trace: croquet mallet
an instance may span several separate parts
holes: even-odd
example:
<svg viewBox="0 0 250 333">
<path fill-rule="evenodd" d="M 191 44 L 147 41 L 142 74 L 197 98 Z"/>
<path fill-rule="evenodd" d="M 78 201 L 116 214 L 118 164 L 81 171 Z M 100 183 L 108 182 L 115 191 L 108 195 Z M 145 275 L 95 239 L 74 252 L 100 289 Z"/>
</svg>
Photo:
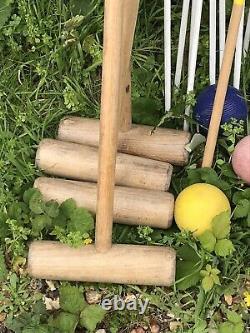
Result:
<svg viewBox="0 0 250 333">
<path fill-rule="evenodd" d="M 105 0 L 103 73 L 100 130 L 98 190 L 95 245 L 88 245 L 78 249 L 71 248 L 61 243 L 48 241 L 36 241 L 32 243 L 29 250 L 28 269 L 32 277 L 56 280 L 69 280 L 76 281 L 122 283 L 130 284 L 167 286 L 173 284 L 175 277 L 175 271 L 176 255 L 173 249 L 163 246 L 112 245 L 112 234 L 114 199 L 115 175 L 116 158 L 118 141 L 118 132 L 120 120 L 122 65 L 122 43 L 124 3 L 129 0 Z M 111 34 L 113 38 L 106 38 Z"/>
</svg>

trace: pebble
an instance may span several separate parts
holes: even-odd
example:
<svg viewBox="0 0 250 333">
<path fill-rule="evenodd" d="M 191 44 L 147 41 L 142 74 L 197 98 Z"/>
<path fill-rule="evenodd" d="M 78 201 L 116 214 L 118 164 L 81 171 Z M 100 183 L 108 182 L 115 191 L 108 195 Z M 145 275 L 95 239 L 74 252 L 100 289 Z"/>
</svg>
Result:
<svg viewBox="0 0 250 333">
<path fill-rule="evenodd" d="M 224 295 L 224 299 L 226 303 L 230 306 L 231 306 L 233 302 L 233 298 L 232 295 Z"/>
<path fill-rule="evenodd" d="M 182 327 L 181 323 L 176 321 L 173 321 L 169 323 L 169 327 L 171 332 L 173 332 L 177 330 L 178 328 Z"/>
<path fill-rule="evenodd" d="M 46 284 L 47 284 L 50 290 L 51 291 L 55 291 L 56 289 L 55 285 L 53 284 L 55 283 L 49 280 L 46 280 Z"/>
<path fill-rule="evenodd" d="M 32 279 L 30 283 L 30 287 L 34 290 L 41 290 L 43 286 L 43 285 L 41 281 L 42 280 Z"/>
<path fill-rule="evenodd" d="M 0 322 L 3 322 L 6 318 L 6 313 L 0 313 Z"/>
<path fill-rule="evenodd" d="M 157 320 L 152 320 L 150 324 L 150 327 L 151 333 L 159 333 L 161 328 L 160 329 L 160 325 L 155 321 Z"/>
<path fill-rule="evenodd" d="M 124 301 L 126 302 L 124 303 L 127 303 L 131 301 L 136 299 L 136 296 L 134 294 L 130 293 L 129 292 L 126 296 Z"/>
<path fill-rule="evenodd" d="M 49 297 L 44 297 L 44 303 L 46 307 L 46 310 L 50 311 L 52 310 L 56 310 L 60 309 L 60 305 L 59 298 L 55 299 L 47 298 Z"/>
<path fill-rule="evenodd" d="M 86 300 L 88 304 L 96 304 L 100 303 L 102 295 L 98 292 L 94 290 L 87 290 L 85 294 Z"/>
<path fill-rule="evenodd" d="M 106 333 L 105 329 L 99 329 L 95 332 L 98 333 Z"/>
</svg>

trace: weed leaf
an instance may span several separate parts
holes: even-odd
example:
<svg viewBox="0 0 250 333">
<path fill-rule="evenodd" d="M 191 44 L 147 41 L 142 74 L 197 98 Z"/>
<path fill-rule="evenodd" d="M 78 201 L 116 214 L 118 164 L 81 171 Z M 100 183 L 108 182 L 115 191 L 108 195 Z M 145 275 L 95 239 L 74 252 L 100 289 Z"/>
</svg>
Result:
<svg viewBox="0 0 250 333">
<path fill-rule="evenodd" d="M 180 258 L 177 262 L 177 269 L 176 278 L 177 282 L 176 285 L 179 290 L 184 290 L 196 285 L 200 279 L 200 272 L 201 260 L 194 249 L 188 245 L 184 245 L 177 253 L 178 257 Z"/>
<path fill-rule="evenodd" d="M 80 314 L 80 313 L 86 306 L 87 305 L 84 299 L 83 293 L 82 293 L 78 287 L 70 286 L 64 286 L 60 288 L 60 305 L 62 309 L 66 312 L 69 312 L 73 314 Z"/>
<path fill-rule="evenodd" d="M 38 215 L 43 213 L 44 211 L 44 204 L 43 200 L 42 195 L 39 191 L 35 191 L 37 192 L 34 192 L 29 201 L 29 207 L 30 209 L 33 213 Z"/>
<path fill-rule="evenodd" d="M 2 282 L 6 280 L 8 272 L 7 269 L 5 262 L 5 258 L 1 250 L 0 252 L 0 282 Z"/>
<path fill-rule="evenodd" d="M 241 323 L 242 321 L 242 320 L 241 316 L 234 311 L 227 311 L 227 317 L 229 321 L 235 324 Z"/>
<path fill-rule="evenodd" d="M 11 14 L 11 0 L 1 0 L 0 3 L 0 29 L 2 28 L 9 18 Z"/>
<path fill-rule="evenodd" d="M 52 333 L 51 328 L 50 328 L 46 325 L 38 325 L 40 326 L 32 327 L 28 327 L 23 330 L 22 329 L 22 333 L 35 333 L 33 332 L 40 333 Z"/>
<path fill-rule="evenodd" d="M 29 188 L 31 189 L 26 190 L 23 195 L 23 200 L 26 204 L 30 204 L 29 203 L 32 197 L 35 193 L 40 193 L 40 192 L 38 189 L 34 188 Z"/>
<path fill-rule="evenodd" d="M 78 323 L 78 316 L 71 313 L 64 312 L 60 312 L 52 321 L 51 319 L 50 326 L 51 326 L 58 329 L 60 333 L 74 333 Z"/>
<path fill-rule="evenodd" d="M 198 238 L 201 243 L 202 247 L 209 252 L 215 251 L 214 250 L 216 242 L 216 239 L 214 235 L 211 231 L 208 230 L 198 237 Z"/>
<path fill-rule="evenodd" d="M 3 241 L 4 241 L 4 239 L 8 236 L 10 231 L 9 230 L 8 224 L 5 222 L 9 219 L 8 218 L 7 214 L 3 213 L 0 213 L 0 242 Z"/>
<path fill-rule="evenodd" d="M 243 333 L 244 331 L 244 325 L 241 316 L 234 311 L 227 311 L 227 315 L 228 321 L 219 325 L 219 333 Z"/>
<path fill-rule="evenodd" d="M 239 201 L 235 209 L 234 214 L 234 218 L 236 219 L 240 218 L 247 217 L 250 211 L 250 200 L 246 199 L 243 199 Z"/>
<path fill-rule="evenodd" d="M 228 237 L 228 236 L 230 232 L 230 213 L 231 212 L 227 211 L 215 216 L 215 217 L 212 221 L 212 230 L 215 237 L 220 240 L 225 238 Z"/>
<path fill-rule="evenodd" d="M 226 322 L 219 325 L 219 333 L 235 333 L 234 327 L 235 328 L 233 324 L 229 322 Z"/>
<path fill-rule="evenodd" d="M 59 215 L 53 219 L 53 222 L 54 226 L 57 226 L 61 228 L 65 228 L 67 223 L 67 219 L 59 209 Z"/>
<path fill-rule="evenodd" d="M 69 199 L 65 201 L 61 204 L 60 209 L 60 210 L 62 213 L 66 218 L 70 218 L 72 214 L 73 214 L 76 209 L 76 204 L 74 200 L 73 199 Z"/>
<path fill-rule="evenodd" d="M 83 310 L 80 316 L 80 322 L 81 326 L 82 326 L 91 332 L 93 332 L 96 328 L 97 324 L 101 322 L 104 319 L 106 312 L 104 309 L 102 309 L 100 305 L 89 305 Z"/>
<path fill-rule="evenodd" d="M 245 199 L 246 199 L 250 200 L 250 188 L 248 188 L 243 191 L 239 191 L 234 194 L 232 200 L 235 205 L 237 205 L 238 204 L 240 200 Z"/>
<path fill-rule="evenodd" d="M 212 289 L 214 285 L 214 281 L 212 277 L 213 276 L 208 276 L 210 275 L 206 276 L 202 279 L 202 286 L 205 292 L 206 293 Z"/>
<path fill-rule="evenodd" d="M 70 218 L 70 222 L 69 222 L 67 227 L 69 232 L 76 232 L 78 231 L 82 233 L 82 234 L 87 233 L 93 230 L 94 228 L 94 220 L 92 216 L 86 209 L 82 208 L 78 208 L 71 214 Z"/>
<path fill-rule="evenodd" d="M 232 254 L 235 249 L 232 242 L 230 240 L 226 239 L 218 240 L 215 246 L 215 251 L 216 255 L 221 257 L 225 257 L 231 254 Z"/>
<path fill-rule="evenodd" d="M 72 11 L 74 15 L 85 15 L 85 16 L 89 14 L 93 9 L 96 1 L 92 0 L 83 0 L 85 1 L 77 0 L 71 0 Z"/>
<path fill-rule="evenodd" d="M 49 228 L 52 224 L 52 220 L 49 216 L 45 215 L 37 215 L 32 221 L 32 233 L 34 236 L 38 236 L 43 230 Z"/>
<path fill-rule="evenodd" d="M 45 209 L 44 207 L 45 212 L 48 216 L 52 218 L 56 218 L 59 214 L 59 205 L 56 201 L 52 200 L 50 201 L 45 204 Z"/>
</svg>

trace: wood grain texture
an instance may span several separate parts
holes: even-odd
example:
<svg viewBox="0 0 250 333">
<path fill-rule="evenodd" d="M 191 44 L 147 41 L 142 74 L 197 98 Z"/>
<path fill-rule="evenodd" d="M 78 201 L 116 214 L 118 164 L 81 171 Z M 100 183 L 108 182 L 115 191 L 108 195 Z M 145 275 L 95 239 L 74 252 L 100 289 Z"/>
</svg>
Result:
<svg viewBox="0 0 250 333">
<path fill-rule="evenodd" d="M 131 93 L 131 56 L 135 30 L 138 13 L 139 5 L 139 0 L 123 0 L 124 2 L 123 24 L 122 41 L 123 45 L 122 62 L 121 92 L 121 98 L 120 111 L 121 115 L 120 122 L 120 131 L 125 132 L 129 130 L 132 126 Z"/>
<path fill-rule="evenodd" d="M 222 63 L 221 70 L 219 76 L 213 109 L 205 148 L 203 161 L 202 163 L 202 167 L 212 167 L 214 155 L 220 126 L 228 85 L 236 46 L 240 23 L 242 17 L 243 11 L 243 1 L 241 5 L 234 1 L 234 3 L 231 18 L 230 20 L 228 33 Z"/>
<path fill-rule="evenodd" d="M 118 283 L 144 285 L 149 285 L 168 286 L 173 284 L 175 279 L 175 265 L 176 255 L 174 250 L 167 247 L 144 246 L 126 245 L 114 245 L 107 253 L 100 253 L 96 251 L 95 246 L 90 245 L 77 249 L 71 248 L 63 244 L 57 242 L 41 241 L 31 243 L 28 260 L 28 272 L 32 277 L 53 280 L 81 281 L 88 282 Z"/>
<path fill-rule="evenodd" d="M 149 190 L 145 190 L 120 186 L 115 186 L 114 209 L 114 221 L 120 223 L 134 225 L 143 225 L 158 228 L 166 229 L 170 227 L 172 223 L 174 206 L 174 198 L 172 194 L 166 192 Z M 96 213 L 97 197 L 97 185 L 94 183 L 71 181 L 52 178 L 41 177 L 36 180 L 34 186 L 40 190 L 43 196 L 46 201 L 55 200 L 60 203 L 68 199 L 73 198 L 79 207 L 84 207 L 94 214 Z"/>
<path fill-rule="evenodd" d="M 172 129 L 158 128 L 152 133 L 152 127 L 143 125 L 133 125 L 129 131 L 119 133 L 118 150 L 120 152 L 144 157 L 161 161 L 168 162 L 174 165 L 185 165 L 188 161 L 189 154 L 184 147 L 189 143 L 191 136 L 189 133 L 182 131 Z M 99 120 L 93 119 L 74 117 L 69 117 L 64 119 L 60 123 L 58 133 L 58 139 L 60 140 L 82 144 L 98 147 L 99 143 Z"/>
<path fill-rule="evenodd" d="M 112 242 L 113 209 L 114 199 L 115 173 L 116 160 L 118 137 L 118 133 L 120 117 L 120 109 L 121 97 L 120 92 L 122 68 L 122 53 L 123 49 L 122 38 L 122 32 L 124 1 L 110 0 L 105 0 L 104 5 L 104 40 L 103 59 L 102 82 L 101 104 L 100 127 L 99 158 L 97 202 L 96 223 L 96 247 L 97 251 L 105 252 L 111 248 Z"/>
<path fill-rule="evenodd" d="M 96 182 L 98 175 L 98 148 L 50 139 L 45 139 L 40 142 L 36 156 L 36 164 L 38 168 L 47 174 L 61 177 L 69 179 Z M 163 191 L 167 191 L 170 185 L 173 167 L 168 163 L 131 155 L 119 153 L 117 157 L 115 178 L 116 182 L 116 185 L 146 189 Z"/>
</svg>

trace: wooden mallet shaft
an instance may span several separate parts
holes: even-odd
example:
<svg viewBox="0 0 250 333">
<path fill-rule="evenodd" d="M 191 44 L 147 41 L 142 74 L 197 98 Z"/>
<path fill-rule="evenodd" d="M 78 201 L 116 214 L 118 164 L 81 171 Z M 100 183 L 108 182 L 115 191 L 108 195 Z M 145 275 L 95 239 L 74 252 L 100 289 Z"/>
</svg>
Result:
<svg viewBox="0 0 250 333">
<path fill-rule="evenodd" d="M 120 94 L 121 98 L 120 103 L 120 110 L 121 114 L 120 119 L 120 132 L 126 132 L 131 129 L 132 123 L 131 90 L 131 57 L 135 30 L 139 7 L 139 0 L 125 0 L 123 9 L 124 9 L 123 19 L 122 34 L 122 50 L 123 48 L 122 57 L 122 65 L 121 82 L 120 86 L 121 90 Z"/>
<path fill-rule="evenodd" d="M 213 159 L 217 141 L 220 125 L 221 120 L 223 112 L 225 100 L 226 95 L 231 71 L 236 46 L 240 23 L 242 16 L 244 5 L 244 0 L 234 0 L 234 2 L 228 32 L 222 64 L 217 86 L 213 109 L 212 113 L 204 155 L 202 167 L 212 167 Z"/>
<path fill-rule="evenodd" d="M 122 14 L 124 7 L 124 1 L 105 1 L 104 34 L 103 70 L 102 79 L 102 91 L 101 104 L 100 127 L 99 150 L 99 167 L 98 182 L 97 203 L 95 247 L 98 252 L 105 252 L 111 249 L 112 243 L 113 209 L 114 201 L 115 172 L 119 125 L 121 96 L 120 90 L 122 73 L 122 62 L 123 58 L 122 54 L 123 48 L 123 25 Z"/>
</svg>

